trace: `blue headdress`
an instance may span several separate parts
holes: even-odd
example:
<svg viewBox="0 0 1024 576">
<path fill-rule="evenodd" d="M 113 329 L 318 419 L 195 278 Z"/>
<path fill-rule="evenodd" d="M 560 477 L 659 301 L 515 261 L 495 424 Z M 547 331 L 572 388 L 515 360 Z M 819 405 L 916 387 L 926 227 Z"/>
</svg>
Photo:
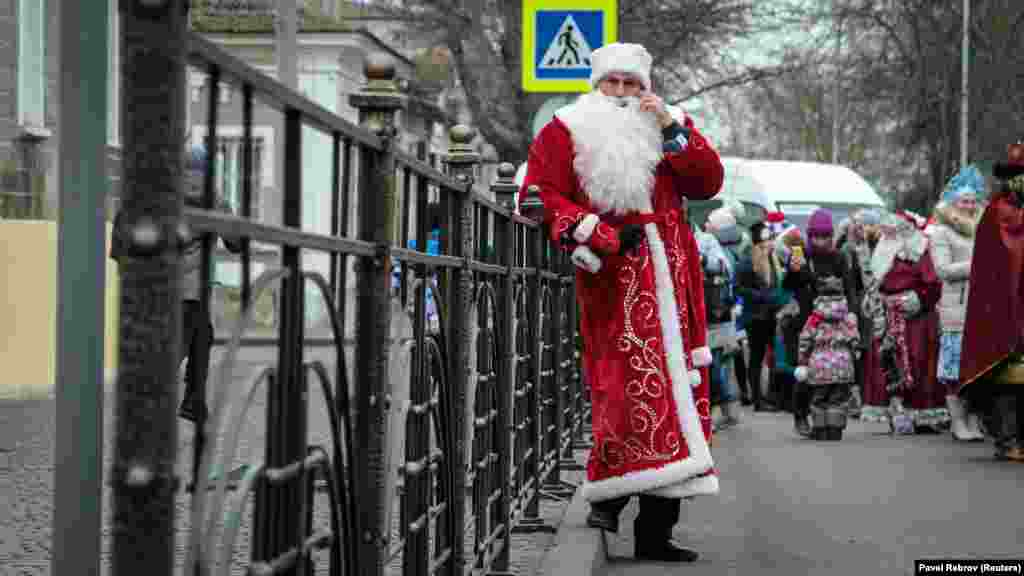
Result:
<svg viewBox="0 0 1024 576">
<path fill-rule="evenodd" d="M 971 193 L 980 199 L 985 196 L 985 180 L 983 176 L 976 166 L 972 164 L 962 169 L 950 179 L 942 193 L 941 200 L 946 203 L 952 203 L 964 196 Z"/>
</svg>

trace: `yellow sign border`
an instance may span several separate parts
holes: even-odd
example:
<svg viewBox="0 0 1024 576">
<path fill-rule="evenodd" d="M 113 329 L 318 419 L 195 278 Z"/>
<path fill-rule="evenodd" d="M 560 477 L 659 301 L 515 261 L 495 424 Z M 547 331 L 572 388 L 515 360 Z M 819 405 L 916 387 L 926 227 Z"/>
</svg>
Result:
<svg viewBox="0 0 1024 576">
<path fill-rule="evenodd" d="M 598 10 L 603 12 L 603 27 L 604 37 L 603 46 L 617 41 L 617 0 L 522 0 L 522 31 L 521 54 L 522 69 L 521 88 L 525 92 L 563 93 L 570 92 L 588 92 L 592 89 L 589 79 L 541 79 L 536 77 L 536 64 L 535 60 L 536 34 L 535 24 L 537 12 L 543 10 Z"/>
</svg>

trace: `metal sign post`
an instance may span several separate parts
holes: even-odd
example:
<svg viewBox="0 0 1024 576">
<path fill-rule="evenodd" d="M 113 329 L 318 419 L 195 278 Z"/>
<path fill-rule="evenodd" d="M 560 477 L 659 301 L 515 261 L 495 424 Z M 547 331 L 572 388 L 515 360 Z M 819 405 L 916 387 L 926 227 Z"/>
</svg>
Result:
<svg viewBox="0 0 1024 576">
<path fill-rule="evenodd" d="M 522 89 L 526 92 L 590 92 L 590 77 L 592 65 L 590 59 L 592 52 L 601 46 L 617 41 L 617 0 L 523 0 L 522 18 Z"/>
<path fill-rule="evenodd" d="M 106 152 L 108 91 L 107 87 L 108 11 L 82 2 L 60 2 L 59 7 L 59 28 L 60 48 L 59 156 L 60 160 L 60 196 L 57 222 L 58 234 L 56 352 L 55 380 L 56 395 L 53 542 L 50 571 L 57 576 L 98 576 L 100 572 L 102 497 L 105 294 L 105 246 Z"/>
</svg>

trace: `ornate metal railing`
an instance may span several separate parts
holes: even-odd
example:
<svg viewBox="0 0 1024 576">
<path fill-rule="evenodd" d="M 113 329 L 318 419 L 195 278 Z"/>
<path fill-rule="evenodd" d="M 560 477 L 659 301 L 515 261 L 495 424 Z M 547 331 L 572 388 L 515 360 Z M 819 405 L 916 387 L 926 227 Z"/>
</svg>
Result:
<svg viewBox="0 0 1024 576">
<path fill-rule="evenodd" d="M 573 488 L 562 480 L 574 443 L 582 442 L 586 408 L 578 361 L 572 266 L 546 240 L 540 225 L 511 211 L 514 168 L 505 163 L 491 188 L 499 203 L 474 188 L 480 160 L 471 143 L 475 135 L 467 126 L 452 126 L 444 173 L 396 149 L 396 113 L 404 108 L 392 64 L 380 55 L 367 58 L 365 88 L 349 98 L 361 117 L 356 126 L 244 64 L 207 39 L 184 32 L 188 63 L 206 73 L 206 150 L 214 150 L 223 110 L 217 91 L 226 82 L 242 95 L 241 215 L 213 211 L 215 156 L 205 170 L 204 209 L 185 208 L 187 225 L 203 235 L 202 284 L 210 285 L 214 236 L 242 238 L 240 312 L 217 369 L 210 374 L 211 415 L 196 432 L 187 574 L 228 573 L 239 567 L 235 549 L 251 496 L 253 508 L 248 574 L 382 574 L 390 568 L 408 575 L 498 574 L 509 571 L 513 532 L 550 530 L 539 517 L 540 498 L 568 498 Z M 125 456 L 141 442 L 177 442 L 146 422 L 146 413 L 128 409 L 143 353 L 139 344 L 166 320 L 145 315 L 151 287 L 138 280 L 130 262 L 122 288 L 122 376 L 114 486 L 116 519 L 145 518 L 143 507 L 157 504 L 133 497 L 151 481 L 144 467 L 125 465 Z M 280 225 L 254 219 L 252 155 L 254 102 L 283 115 L 283 183 Z M 332 165 L 313 168 L 330 173 L 330 233 L 303 230 L 304 178 L 303 139 L 311 128 L 332 142 Z M 276 293 L 276 361 L 235 391 L 241 345 L 253 322 L 254 302 Z M 335 364 L 308 358 L 306 326 L 308 287 L 328 311 Z M 230 477 L 251 407 L 265 393 L 264 454 Z M 122 233 L 140 260 L 153 235 L 151 216 L 129 189 Z M 127 571 L 140 540 L 125 534 L 134 527 L 121 523 L 115 531 L 113 565 Z M 329 443 L 310 445 L 310 404 L 326 408 Z M 277 249 L 281 261 L 253 279 L 255 245 Z M 126 157 L 139 160 L 147 155 L 143 136 L 126 139 Z M 326 253 L 330 265 L 321 270 L 307 256 Z M 210 309 L 210 293 L 205 291 L 200 308 Z M 139 129 L 142 120 L 132 120 L 125 129 Z M 344 348 L 349 333 L 356 349 Z M 433 232 L 438 246 L 427 250 Z M 313 552 L 327 548 L 326 560 Z"/>
</svg>

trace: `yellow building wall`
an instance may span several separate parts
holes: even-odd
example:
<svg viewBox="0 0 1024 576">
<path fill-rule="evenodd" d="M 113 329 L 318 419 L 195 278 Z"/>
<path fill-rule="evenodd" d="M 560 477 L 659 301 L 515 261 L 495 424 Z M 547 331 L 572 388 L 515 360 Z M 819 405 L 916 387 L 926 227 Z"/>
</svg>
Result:
<svg viewBox="0 0 1024 576">
<path fill-rule="evenodd" d="M 0 269 L 6 278 L 0 285 L 0 346 L 0 399 L 22 399 L 45 398 L 55 394 L 55 369 L 57 265 L 57 223 L 52 221 L 0 221 Z M 106 258 L 105 349 L 105 382 L 112 382 L 116 375 L 119 296 L 119 277 L 116 263 Z M 108 222 L 106 232 L 107 248 L 110 242 L 112 227 Z"/>
</svg>

